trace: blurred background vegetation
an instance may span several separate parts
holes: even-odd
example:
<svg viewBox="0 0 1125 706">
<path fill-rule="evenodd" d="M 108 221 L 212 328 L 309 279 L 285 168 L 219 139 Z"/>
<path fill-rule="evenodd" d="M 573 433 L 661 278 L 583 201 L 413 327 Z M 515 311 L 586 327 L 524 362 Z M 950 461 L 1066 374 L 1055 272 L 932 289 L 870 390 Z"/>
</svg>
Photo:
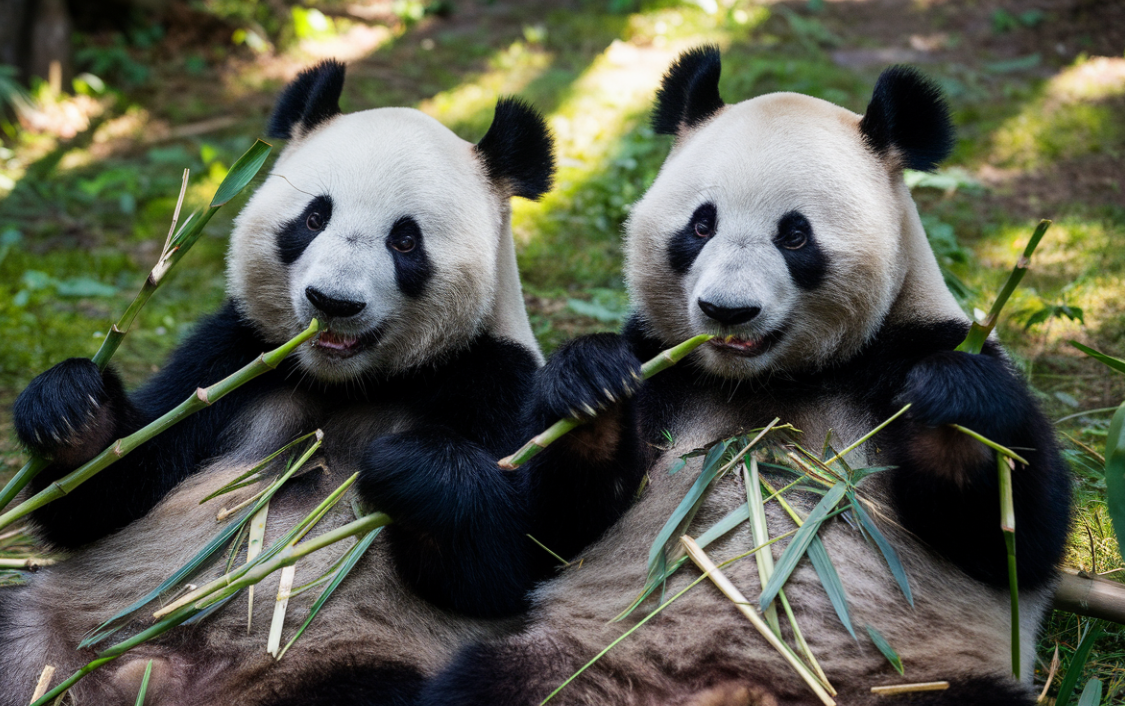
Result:
<svg viewBox="0 0 1125 706">
<path fill-rule="evenodd" d="M 725 51 L 721 92 L 730 103 L 778 89 L 812 94 L 862 113 L 878 72 L 892 63 L 914 63 L 943 85 L 961 136 L 953 157 L 937 175 L 906 174 L 948 281 L 968 313 L 987 308 L 1039 218 L 1055 219 L 1028 278 L 1006 310 L 1000 332 L 1069 442 L 1079 501 L 1068 563 L 1072 568 L 1118 578 L 1125 571 L 1105 512 L 1103 472 L 1095 454 L 1104 446 L 1109 409 L 1125 397 L 1123 381 L 1065 344 L 1072 338 L 1121 357 L 1125 347 L 1125 3 L 1096 0 L 560 0 L 549 2 L 494 0 L 110 0 L 94 3 L 59 0 L 2 0 L 0 4 L 0 465 L 0 482 L 23 463 L 11 429 L 10 404 L 34 374 L 67 357 L 94 353 L 113 316 L 124 309 L 160 251 L 184 166 L 193 170 L 188 206 L 203 205 L 232 161 L 259 135 L 279 88 L 306 64 L 331 56 L 349 62 L 344 111 L 394 105 L 416 106 L 475 142 L 487 128 L 498 95 L 520 94 L 546 112 L 559 144 L 559 186 L 539 204 L 516 201 L 514 224 L 532 323 L 547 351 L 574 334 L 617 328 L 627 311 L 621 276 L 620 228 L 630 206 L 653 180 L 670 143 L 647 128 L 647 115 L 659 77 L 680 50 L 704 42 L 718 43 Z M 209 224 L 205 236 L 145 310 L 114 362 L 133 384 L 149 376 L 198 318 L 222 302 L 225 241 L 241 199 Z M 1116 627 L 1103 637 L 1086 668 L 1101 677 L 1114 704 L 1125 698 L 1125 633 Z M 1057 613 L 1041 646 L 1044 663 L 1058 644 L 1065 666 L 1087 621 Z"/>
</svg>

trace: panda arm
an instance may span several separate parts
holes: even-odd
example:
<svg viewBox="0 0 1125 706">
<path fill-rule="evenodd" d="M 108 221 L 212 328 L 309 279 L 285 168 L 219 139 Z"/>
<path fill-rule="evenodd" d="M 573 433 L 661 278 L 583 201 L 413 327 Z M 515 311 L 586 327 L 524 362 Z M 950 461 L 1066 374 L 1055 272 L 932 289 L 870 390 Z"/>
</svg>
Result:
<svg viewBox="0 0 1125 706">
<path fill-rule="evenodd" d="M 420 380 L 413 411 L 426 425 L 373 440 L 363 456 L 357 489 L 368 506 L 387 512 L 395 521 L 385 531 L 400 575 L 418 594 L 441 607 L 476 616 L 491 617 L 513 614 L 525 608 L 525 596 L 531 585 L 528 561 L 527 519 L 521 475 L 500 470 L 497 460 L 515 449 L 528 432 L 519 415 L 537 365 L 532 353 L 518 344 L 485 337 L 458 357 Z"/>
<path fill-rule="evenodd" d="M 228 302 L 221 311 L 199 323 L 194 333 L 173 355 L 165 367 L 131 396 L 127 394 L 117 373 L 110 368 L 100 374 L 92 362 L 78 358 L 65 361 L 35 379 L 17 401 L 14 414 L 18 434 L 27 446 L 54 459 L 52 464 L 33 480 L 32 489 L 37 492 L 86 462 L 115 440 L 129 435 L 176 406 L 199 388 L 223 379 L 266 349 Z M 148 441 L 64 497 L 32 513 L 41 537 L 58 546 L 72 548 L 88 543 L 128 524 L 151 509 L 170 489 L 218 452 L 225 429 L 252 395 L 253 382 Z M 70 420 L 90 420 L 84 424 L 72 424 Z"/>
<path fill-rule="evenodd" d="M 537 375 L 528 418 L 537 433 L 563 417 L 589 420 L 546 448 L 521 468 L 526 483 L 532 536 L 557 555 L 569 559 L 602 535 L 631 505 L 644 471 L 635 417 L 636 401 L 631 397 L 640 385 L 640 362 L 628 339 L 616 334 L 595 334 L 577 338 L 560 347 Z M 549 572 L 556 562 L 545 550 L 536 550 L 537 573 Z"/>
<path fill-rule="evenodd" d="M 998 472 L 995 452 L 948 425 L 959 424 L 1013 450 L 1029 461 L 1029 465 L 1018 464 L 1011 474 L 1017 527 L 1017 563 L 1021 588 L 1033 589 L 1051 581 L 1061 557 L 1069 525 L 1070 486 L 1066 467 L 1058 451 L 1051 426 L 1039 410 L 1026 385 L 1004 359 L 998 347 L 990 342 L 980 356 L 948 350 L 924 357 L 907 370 L 901 391 L 894 400 L 894 405 L 912 404 L 904 424 L 888 427 L 888 444 L 895 470 L 892 477 L 893 498 L 903 525 L 974 577 L 999 587 L 1007 585 L 1006 551 L 1001 530 Z"/>
</svg>

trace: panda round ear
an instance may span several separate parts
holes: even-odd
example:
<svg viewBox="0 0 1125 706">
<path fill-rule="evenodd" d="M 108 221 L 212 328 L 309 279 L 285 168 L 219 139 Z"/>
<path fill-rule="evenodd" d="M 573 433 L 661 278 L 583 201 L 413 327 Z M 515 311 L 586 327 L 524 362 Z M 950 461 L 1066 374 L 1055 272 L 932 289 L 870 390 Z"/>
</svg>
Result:
<svg viewBox="0 0 1125 706">
<path fill-rule="evenodd" d="M 297 77 L 287 85 L 278 100 L 268 124 L 267 135 L 274 138 L 289 139 L 306 133 L 318 125 L 340 113 L 339 102 L 345 75 L 345 64 L 334 60 L 326 60 L 299 73 Z"/>
<path fill-rule="evenodd" d="M 536 200 L 551 189 L 555 171 L 554 140 L 542 115 L 523 100 L 512 97 L 503 97 L 497 103 L 493 121 L 488 131 L 475 147 L 490 180 L 508 194 Z"/>
<path fill-rule="evenodd" d="M 876 154 L 897 158 L 901 167 L 924 171 L 933 171 L 939 163 L 949 156 L 954 146 L 954 129 L 940 88 L 915 69 L 905 66 L 894 66 L 883 71 L 876 84 L 871 101 L 859 126 L 864 141 Z"/>
<path fill-rule="evenodd" d="M 665 74 L 656 95 L 656 107 L 652 119 L 652 127 L 657 134 L 677 135 L 709 119 L 725 105 L 717 89 L 721 71 L 721 58 L 718 46 L 708 45 L 689 50 L 680 55 Z"/>
</svg>

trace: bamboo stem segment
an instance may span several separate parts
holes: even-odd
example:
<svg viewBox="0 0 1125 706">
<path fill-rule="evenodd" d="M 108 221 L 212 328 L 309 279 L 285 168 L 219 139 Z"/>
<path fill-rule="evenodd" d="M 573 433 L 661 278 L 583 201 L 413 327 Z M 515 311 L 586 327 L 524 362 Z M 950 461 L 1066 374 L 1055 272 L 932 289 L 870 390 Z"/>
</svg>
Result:
<svg viewBox="0 0 1125 706">
<path fill-rule="evenodd" d="M 871 687 L 871 693 L 887 696 L 918 692 L 936 691 L 947 690 L 949 687 L 949 681 L 936 681 L 919 683 L 877 686 Z"/>
<path fill-rule="evenodd" d="M 175 232 L 188 183 L 189 171 L 185 168 L 181 188 L 168 234 L 160 257 L 124 314 L 113 324 L 92 360 L 103 371 L 124 339 L 138 313 L 159 287 L 165 276 L 186 253 L 199 238 L 203 228 L 218 209 L 241 191 L 259 171 L 272 149 L 271 145 L 259 139 L 232 166 L 218 188 L 207 211 L 199 220 L 188 219 L 179 232 Z M 33 454 L 30 459 L 0 492 L 0 510 L 4 509 L 26 485 L 50 464 L 50 460 Z"/>
<path fill-rule="evenodd" d="M 318 321 L 314 318 L 307 329 L 277 349 L 260 355 L 257 359 L 230 376 L 206 388 L 201 388 L 193 395 L 179 405 L 133 434 L 120 439 L 93 459 L 74 471 L 53 483 L 36 495 L 0 516 L 0 530 L 37 509 L 64 496 L 142 444 L 194 413 L 212 404 L 227 394 L 255 378 L 276 368 L 284 358 L 301 344 L 313 337 L 319 329 Z"/>
<path fill-rule="evenodd" d="M 1000 312 L 1030 267 L 1030 259 L 1052 222 L 1046 219 L 1040 221 L 1012 272 L 983 322 L 973 322 L 966 338 L 955 350 L 970 353 L 979 354 L 985 342 L 995 327 Z"/>
<path fill-rule="evenodd" d="M 498 464 L 501 469 L 510 471 L 518 468 L 550 445 L 582 423 L 576 419 L 561 419 L 546 430 L 531 439 L 515 453 L 500 460 Z M 665 350 L 642 365 L 641 376 L 645 380 L 674 365 L 713 336 L 705 334 L 691 338 L 672 348 Z"/>
<path fill-rule="evenodd" d="M 758 631 L 786 660 L 826 706 L 835 706 L 836 703 L 822 686 L 816 676 L 796 656 L 788 646 L 777 637 L 766 623 L 751 606 L 749 601 L 730 581 L 690 536 L 684 535 L 680 540 L 691 559 L 736 606 Z"/>
</svg>

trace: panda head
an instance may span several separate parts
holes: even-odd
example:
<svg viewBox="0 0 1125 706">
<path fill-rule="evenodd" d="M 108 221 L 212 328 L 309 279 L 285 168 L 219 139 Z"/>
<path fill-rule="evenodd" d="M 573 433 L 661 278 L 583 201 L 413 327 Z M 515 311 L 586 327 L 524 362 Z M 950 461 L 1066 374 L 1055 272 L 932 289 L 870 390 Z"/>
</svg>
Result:
<svg viewBox="0 0 1125 706">
<path fill-rule="evenodd" d="M 931 170 L 952 150 L 953 132 L 940 92 L 912 68 L 891 67 L 880 76 L 865 117 L 814 97 L 788 93 L 768 94 L 727 106 L 718 93 L 720 62 L 717 48 L 703 48 L 684 53 L 663 77 L 653 121 L 656 132 L 675 135 L 674 147 L 651 188 L 633 210 L 627 224 L 627 280 L 632 298 L 651 334 L 671 344 L 701 333 L 716 334 L 697 360 L 712 373 L 741 379 L 771 371 L 816 368 L 854 354 L 890 316 L 909 306 L 911 316 L 962 315 L 943 284 L 902 175 L 903 168 Z"/>
<path fill-rule="evenodd" d="M 281 94 L 269 124 L 269 136 L 289 140 L 268 177 L 238 217 L 228 256 L 228 291 L 243 316 L 271 343 L 287 340 L 318 318 L 323 331 L 299 352 L 300 366 L 314 377 L 328 381 L 351 380 L 371 373 L 390 374 L 438 359 L 487 331 L 517 339 L 537 351 L 524 311 L 510 231 L 510 196 L 536 199 L 549 189 L 554 169 L 552 139 L 540 115 L 515 99 L 500 99 L 489 132 L 474 146 L 427 115 L 409 108 L 383 108 L 342 115 L 338 106 L 344 78 L 344 65 L 329 60 L 301 73 Z"/>
</svg>

